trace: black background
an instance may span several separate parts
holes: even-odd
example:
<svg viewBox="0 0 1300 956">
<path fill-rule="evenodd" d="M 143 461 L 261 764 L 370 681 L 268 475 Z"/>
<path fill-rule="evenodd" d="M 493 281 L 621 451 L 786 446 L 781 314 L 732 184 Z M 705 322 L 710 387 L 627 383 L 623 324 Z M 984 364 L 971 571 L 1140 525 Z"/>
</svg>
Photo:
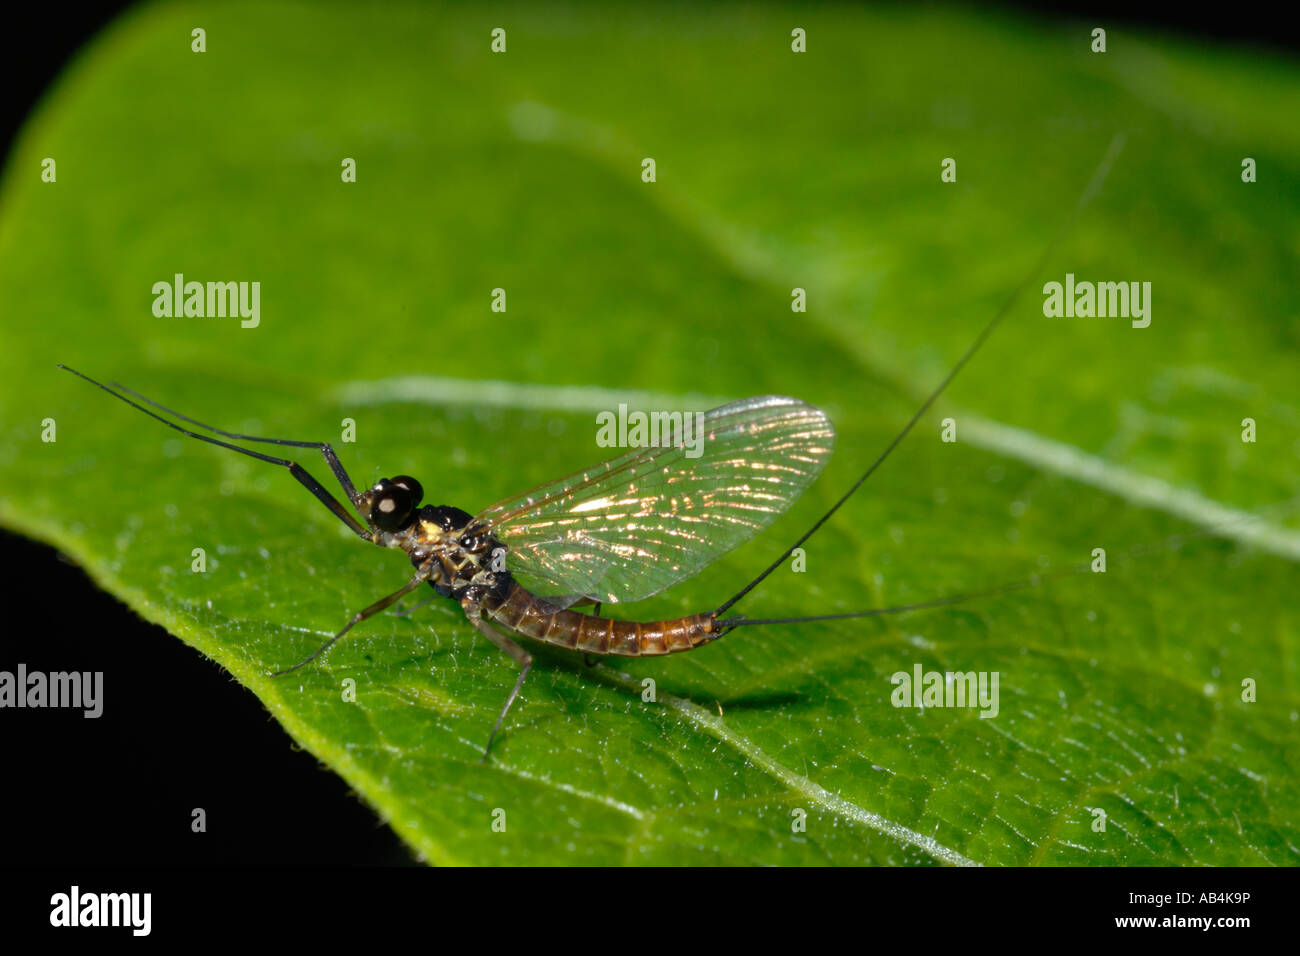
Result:
<svg viewBox="0 0 1300 956">
<path fill-rule="evenodd" d="M 256 699 L 211 662 L 93 586 L 84 573 L 48 547 L 0 531 L 0 572 L 6 595 L 0 668 L 105 671 L 105 711 L 101 718 L 87 721 L 77 712 L 8 710 L 3 717 L 5 830 L 0 861 L 9 866 L 230 864 L 399 864 L 415 862 L 403 844 L 337 777 L 293 744 Z M 27 114 L 38 105 L 68 60 L 126 5 L 107 3 L 72 13 L 58 7 L 10 14 L 0 33 L 0 62 L 7 66 L 0 128 L 0 151 L 5 157 Z M 1055 7 L 1045 11 L 1024 4 L 1011 9 L 1106 26 L 1111 44 L 1127 22 L 1248 43 L 1298 46 L 1297 35 L 1247 11 L 1206 7 L 1136 15 L 1129 4 Z M 191 832 L 191 811 L 199 806 L 207 812 L 207 833 Z M 7 316 L 21 311 L 21 304 L 5 303 Z"/>
</svg>

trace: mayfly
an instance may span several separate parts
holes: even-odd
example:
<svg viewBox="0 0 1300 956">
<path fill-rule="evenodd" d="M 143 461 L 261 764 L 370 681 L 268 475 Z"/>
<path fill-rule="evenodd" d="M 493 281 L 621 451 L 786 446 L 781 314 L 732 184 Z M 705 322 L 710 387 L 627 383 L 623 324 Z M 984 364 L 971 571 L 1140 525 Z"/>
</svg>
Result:
<svg viewBox="0 0 1300 956">
<path fill-rule="evenodd" d="M 648 623 L 601 616 L 601 605 L 639 601 L 681 582 L 766 528 L 815 481 L 832 454 L 835 433 L 824 412 L 795 398 L 766 396 L 729 403 L 704 414 L 703 454 L 689 458 L 681 441 L 635 450 L 471 514 L 455 506 L 423 504 L 423 485 L 403 474 L 358 490 L 329 443 L 267 438 L 224 431 L 181 414 L 118 384 L 106 385 L 66 366 L 60 366 L 182 434 L 285 468 L 360 539 L 408 553 L 415 572 L 404 586 L 360 611 L 310 655 L 273 676 L 290 673 L 318 658 L 362 621 L 386 609 L 424 584 L 460 604 L 471 625 L 522 668 L 487 739 L 484 760 L 530 670 L 534 658 L 513 638 L 520 637 L 598 656 L 648 657 L 684 652 L 715 641 L 740 626 L 823 621 L 896 613 L 955 603 L 978 595 L 970 594 L 918 604 L 785 619 L 751 619 L 726 613 L 771 574 L 843 506 L 916 425 L 1005 317 L 1025 283 L 1021 284 L 910 419 L 860 477 L 804 534 L 743 588 L 713 610 Z M 252 442 L 315 450 L 323 456 L 355 514 L 296 461 L 260 453 L 232 442 Z M 1100 185 L 1121 144 L 1117 136 L 1076 207 L 1076 216 Z M 1062 229 L 1030 276 L 1037 273 L 1066 230 Z M 183 421 L 211 434 L 201 434 L 172 420 Z M 573 609 L 592 605 L 591 614 Z"/>
</svg>

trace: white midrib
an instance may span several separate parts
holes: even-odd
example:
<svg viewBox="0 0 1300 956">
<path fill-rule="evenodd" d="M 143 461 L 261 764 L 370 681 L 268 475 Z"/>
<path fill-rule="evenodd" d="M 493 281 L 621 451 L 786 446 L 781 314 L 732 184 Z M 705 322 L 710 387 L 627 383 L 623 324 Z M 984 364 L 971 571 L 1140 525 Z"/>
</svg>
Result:
<svg viewBox="0 0 1300 956">
<path fill-rule="evenodd" d="M 1138 506 L 1164 511 L 1201 529 L 1288 560 L 1300 561 L 1300 533 L 1189 490 L 1112 462 L 1071 445 L 1023 429 L 964 412 L 952 412 L 961 425 L 961 440 L 974 446 L 1106 491 Z M 559 386 L 421 376 L 410 376 L 346 383 L 335 390 L 334 397 L 348 405 L 380 405 L 397 402 L 597 413 L 625 404 L 632 408 L 663 410 L 700 410 L 726 404 L 732 397 L 698 394 L 689 395 L 585 386 Z"/>
<path fill-rule="evenodd" d="M 1220 536 L 1292 560 L 1300 560 L 1300 534 L 1191 491 L 1113 463 L 1075 447 L 1032 432 L 970 414 L 960 414 L 963 440 L 974 446 L 1098 488 L 1139 506 L 1163 511 Z M 336 394 L 345 403 L 378 404 L 402 401 L 435 404 L 458 404 L 574 412 L 605 412 L 622 403 L 635 408 L 666 410 L 697 410 L 724 404 L 731 399 L 719 396 L 670 394 L 579 386 L 551 386 L 415 376 L 344 384 Z M 687 700 L 660 693 L 658 699 L 700 729 L 737 751 L 808 802 L 953 865 L 981 865 L 939 842 L 848 801 L 779 763 L 712 713 Z M 518 104 L 509 119 L 520 139 L 561 141 L 607 160 L 617 158 L 621 145 L 616 132 L 535 103 Z M 683 194 L 661 189 L 668 208 L 743 274 L 768 277 L 773 266 L 764 253 L 736 239 L 736 232 Z M 641 686 L 629 676 L 602 665 L 601 669 L 635 694 Z"/>
<path fill-rule="evenodd" d="M 727 725 L 722 718 L 686 699 L 658 692 L 655 701 L 673 709 L 694 726 L 734 749 L 786 787 L 792 793 L 804 798 L 811 806 L 820 807 L 849 821 L 877 831 L 901 844 L 919 849 L 941 862 L 959 866 L 978 866 L 982 865 L 933 839 L 881 816 L 829 791 L 778 762 L 750 740 Z M 630 675 L 598 664 L 596 668 L 632 694 L 642 693 L 641 683 Z"/>
<path fill-rule="evenodd" d="M 718 716 L 688 700 L 658 691 L 656 701 L 673 709 L 694 726 L 734 749 L 786 787 L 790 792 L 804 798 L 810 806 L 820 807 L 845 819 L 877 831 L 903 845 L 915 847 L 941 862 L 958 866 L 983 866 L 930 837 L 918 833 L 831 792 L 778 762 L 745 736 L 734 731 Z M 601 804 L 642 822 L 654 813 L 653 809 L 644 809 L 606 795 L 574 787 L 549 775 L 539 776 L 514 766 L 506 771 L 519 778 L 544 785 L 574 796 Z M 634 695 L 642 694 L 641 682 L 627 673 L 616 670 L 605 664 L 597 664 L 593 669 L 599 671 L 605 679 Z M 307 631 L 324 636 L 330 636 L 326 631 Z"/>
<path fill-rule="evenodd" d="M 1141 506 L 1161 510 L 1222 536 L 1292 560 L 1300 560 L 1300 535 L 1254 516 L 1046 437 L 971 414 L 960 413 L 963 440 L 975 446 L 1093 486 Z M 556 386 L 418 376 L 346 383 L 335 392 L 338 400 L 351 405 L 381 405 L 395 402 L 595 413 L 625 404 L 633 408 L 668 410 L 717 407 L 731 400 L 723 396 L 673 394 L 582 386 Z M 817 806 L 951 865 L 981 865 L 939 842 L 834 794 L 775 760 L 752 741 L 730 728 L 721 718 L 687 700 L 660 693 L 659 699 L 695 726 L 735 750 L 813 806 Z M 640 685 L 627 675 L 602 666 L 602 670 L 632 693 L 640 693 Z M 640 818 L 637 809 L 618 804 L 616 808 Z"/>
</svg>

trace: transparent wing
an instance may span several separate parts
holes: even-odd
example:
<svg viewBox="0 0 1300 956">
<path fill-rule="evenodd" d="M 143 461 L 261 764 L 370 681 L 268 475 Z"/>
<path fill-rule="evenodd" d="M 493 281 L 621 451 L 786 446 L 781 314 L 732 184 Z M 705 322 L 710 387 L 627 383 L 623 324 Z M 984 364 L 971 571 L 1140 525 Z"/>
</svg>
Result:
<svg viewBox="0 0 1300 956">
<path fill-rule="evenodd" d="M 704 413 L 698 433 L 693 415 L 680 422 L 663 447 L 640 448 L 488 508 L 477 516 L 509 550 L 505 564 L 526 588 L 565 605 L 586 599 L 609 603 L 637 601 L 653 595 L 690 576 L 767 527 L 818 477 L 833 451 L 834 429 L 822 411 L 796 399 L 767 395 L 732 403 Z"/>
</svg>

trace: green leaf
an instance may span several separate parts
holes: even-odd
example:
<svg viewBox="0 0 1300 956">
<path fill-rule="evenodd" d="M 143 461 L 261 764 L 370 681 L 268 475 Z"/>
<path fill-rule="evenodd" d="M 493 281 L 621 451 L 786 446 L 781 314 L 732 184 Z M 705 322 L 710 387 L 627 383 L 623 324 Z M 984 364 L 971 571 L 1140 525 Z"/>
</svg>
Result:
<svg viewBox="0 0 1300 956">
<path fill-rule="evenodd" d="M 1291 62 L 1111 30 L 1106 54 L 1089 53 L 1089 30 L 938 10 L 471 7 L 194 4 L 145 6 L 118 22 L 82 55 L 36 114 L 10 159 L 0 201 L 1 521 L 72 554 L 103 587 L 231 671 L 299 742 L 344 777 L 424 859 L 442 863 L 678 863 L 1295 864 L 1300 858 L 1295 507 L 1300 472 L 1294 210 L 1300 197 L 1300 76 Z M 334 441 L 357 481 L 413 473 L 433 499 L 470 510 L 598 460 L 593 412 L 621 401 L 686 405 L 766 393 L 792 394 L 826 408 L 839 429 L 838 451 L 821 482 L 766 535 L 634 613 L 644 620 L 713 608 L 790 543 L 880 452 L 1048 244 L 1116 131 L 1128 142 L 1105 187 L 985 349 L 858 496 L 807 545 L 807 572 L 779 571 L 737 610 L 778 617 L 908 603 L 1016 581 L 1108 551 L 1108 569 L 939 610 L 865 620 L 742 629 L 690 655 L 595 666 L 545 648 L 487 763 L 477 760 L 516 671 L 448 602 L 367 622 L 317 664 L 275 681 L 266 674 L 303 657 L 353 613 L 407 580 L 407 558 L 361 545 L 281 470 L 177 436 L 53 367 L 57 361 L 124 383 L 202 420 L 257 434 Z M 1152 323 L 1043 317 L 1040 286 L 1070 272 L 1081 279 L 1152 282 Z M 179 273 L 198 281 L 260 281 L 260 320 L 154 317 L 152 286 Z M 894 707 L 892 674 L 924 670 L 999 673 L 999 710 Z M 507 53 L 490 52 L 490 30 L 507 28 Z M 790 52 L 792 27 L 807 30 L 808 53 Z M 1257 160 L 1258 183 L 1240 181 L 1242 158 Z M 957 159 L 957 183 L 939 181 L 944 157 Z M 193 27 L 206 29 L 207 53 L 190 52 Z M 793 288 L 807 289 L 808 312 L 790 311 Z M 952 417 L 959 441 L 940 442 L 940 420 Z M 507 289 L 507 312 L 489 310 L 494 288 Z M 57 160 L 57 182 L 40 181 L 43 158 Z M 343 158 L 356 159 L 357 182 L 340 181 Z M 642 158 L 656 159 L 657 182 L 641 181 Z M 1245 417 L 1257 421 L 1258 442 L 1240 441 Z"/>
</svg>

